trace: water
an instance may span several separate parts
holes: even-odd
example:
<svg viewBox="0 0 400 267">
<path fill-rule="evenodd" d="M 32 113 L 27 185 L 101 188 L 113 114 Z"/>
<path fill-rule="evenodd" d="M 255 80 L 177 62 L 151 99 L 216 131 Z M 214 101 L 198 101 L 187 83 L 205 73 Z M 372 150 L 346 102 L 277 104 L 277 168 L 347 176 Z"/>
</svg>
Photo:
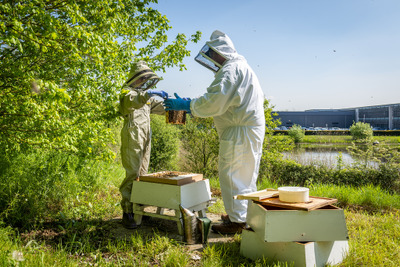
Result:
<svg viewBox="0 0 400 267">
<path fill-rule="evenodd" d="M 342 165 L 350 165 L 358 161 L 348 153 L 345 148 L 320 147 L 317 148 L 296 148 L 292 151 L 283 153 L 285 159 L 291 159 L 302 165 L 324 165 L 333 168 L 337 167 L 339 158 L 341 154 Z M 373 162 L 368 162 L 368 166 L 377 166 L 377 163 Z"/>
</svg>

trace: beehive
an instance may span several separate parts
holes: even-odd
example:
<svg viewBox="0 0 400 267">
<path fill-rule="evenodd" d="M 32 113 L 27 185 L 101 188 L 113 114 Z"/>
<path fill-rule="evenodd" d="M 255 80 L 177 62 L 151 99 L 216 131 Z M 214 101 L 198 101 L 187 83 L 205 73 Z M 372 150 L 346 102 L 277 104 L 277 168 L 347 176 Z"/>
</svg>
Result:
<svg viewBox="0 0 400 267">
<path fill-rule="evenodd" d="M 254 230 L 244 230 L 242 234 L 240 253 L 245 256 L 253 260 L 259 259 L 264 257 L 271 261 L 282 261 L 287 262 L 289 266 L 293 265 L 297 267 L 322 267 L 328 265 L 335 265 L 341 263 L 347 254 L 349 249 L 349 245 L 347 240 L 339 241 L 300 242 L 265 242 Z"/>
<path fill-rule="evenodd" d="M 248 207 L 247 222 L 250 227 L 266 242 L 292 242 L 321 241 L 327 241 L 348 240 L 348 233 L 343 210 L 332 205 L 328 205 L 311 211 L 299 210 L 293 210 L 275 207 L 266 207 L 254 202 L 250 202 Z"/>
<path fill-rule="evenodd" d="M 252 259 L 267 258 L 272 261 L 285 261 L 296 266 L 317 267 L 329 264 L 337 264 L 341 262 L 347 254 L 349 249 L 348 242 L 348 233 L 343 210 L 332 205 L 338 200 L 318 197 L 310 197 L 310 202 L 298 203 L 289 203 L 281 202 L 278 197 L 270 195 L 271 197 L 259 200 L 249 200 L 247 216 L 247 223 L 250 228 L 243 231 L 240 249 L 240 253 L 244 256 Z"/>
</svg>

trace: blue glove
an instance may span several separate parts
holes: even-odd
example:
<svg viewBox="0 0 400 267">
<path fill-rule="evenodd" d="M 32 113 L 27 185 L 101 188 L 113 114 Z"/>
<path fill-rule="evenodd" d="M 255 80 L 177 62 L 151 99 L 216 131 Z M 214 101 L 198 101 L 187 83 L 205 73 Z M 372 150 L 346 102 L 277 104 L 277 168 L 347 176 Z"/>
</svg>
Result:
<svg viewBox="0 0 400 267">
<path fill-rule="evenodd" d="M 159 96 L 164 99 L 168 99 L 168 93 L 164 92 L 166 91 L 159 90 L 149 89 L 145 92 L 147 92 L 147 94 L 151 97 L 155 95 Z"/>
<path fill-rule="evenodd" d="M 164 102 L 165 111 L 166 110 L 183 110 L 189 113 L 190 113 L 190 102 L 191 102 L 190 98 L 183 98 L 179 97 L 175 92 L 174 94 L 176 98 L 177 99 L 166 99 Z"/>
</svg>

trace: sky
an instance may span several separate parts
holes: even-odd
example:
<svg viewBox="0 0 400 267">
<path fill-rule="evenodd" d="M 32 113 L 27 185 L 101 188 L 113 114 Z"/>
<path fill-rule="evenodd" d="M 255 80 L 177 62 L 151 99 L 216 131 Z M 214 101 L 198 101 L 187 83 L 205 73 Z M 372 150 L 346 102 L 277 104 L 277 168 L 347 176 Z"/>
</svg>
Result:
<svg viewBox="0 0 400 267">
<path fill-rule="evenodd" d="M 276 111 L 302 111 L 312 109 L 334 109 L 400 103 L 400 0 L 225 0 L 203 1 L 177 0 L 160 0 L 153 7 L 168 18 L 172 27 L 168 34 L 171 42 L 179 32 L 189 36 L 198 31 L 202 31 L 202 39 L 196 44 L 191 42 L 187 47 L 191 52 L 191 56 L 184 59 L 187 70 L 181 72 L 176 68 L 170 68 L 164 73 L 157 73 L 164 78 L 157 86 L 171 95 L 176 92 L 179 96 L 193 98 L 204 94 L 214 78 L 213 73 L 194 61 L 194 57 L 209 38 L 214 30 L 219 30 L 227 34 L 232 40 L 238 53 L 244 56 L 256 74 L 266 97 Z"/>
</svg>

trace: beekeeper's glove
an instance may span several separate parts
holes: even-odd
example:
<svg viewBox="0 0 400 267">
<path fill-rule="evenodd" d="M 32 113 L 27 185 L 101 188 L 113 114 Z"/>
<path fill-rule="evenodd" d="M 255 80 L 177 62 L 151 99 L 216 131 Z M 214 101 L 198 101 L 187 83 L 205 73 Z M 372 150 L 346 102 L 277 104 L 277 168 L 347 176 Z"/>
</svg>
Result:
<svg viewBox="0 0 400 267">
<path fill-rule="evenodd" d="M 190 113 L 190 102 L 191 102 L 190 98 L 183 98 L 179 97 L 175 92 L 174 94 L 176 98 L 177 99 L 166 99 L 164 102 L 165 111 L 166 110 L 183 110 L 189 113 Z"/>
<path fill-rule="evenodd" d="M 169 94 L 164 91 L 160 90 L 149 89 L 146 91 L 149 96 L 151 97 L 155 95 L 160 96 L 162 98 L 167 99 Z"/>
</svg>

